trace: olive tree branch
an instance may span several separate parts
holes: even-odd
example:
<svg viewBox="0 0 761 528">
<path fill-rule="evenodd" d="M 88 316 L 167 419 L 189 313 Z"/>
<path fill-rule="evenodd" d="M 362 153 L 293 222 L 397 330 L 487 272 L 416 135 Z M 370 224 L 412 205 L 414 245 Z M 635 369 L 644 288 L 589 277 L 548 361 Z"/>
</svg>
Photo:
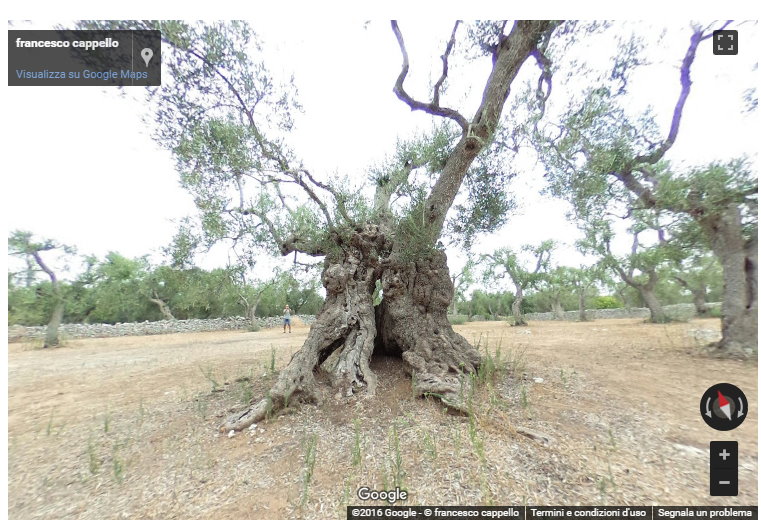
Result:
<svg viewBox="0 0 761 528">
<path fill-rule="evenodd" d="M 391 20 L 391 26 L 399 45 L 402 54 L 403 60 L 401 71 L 395 83 L 393 91 L 400 100 L 408 105 L 412 111 L 421 110 L 429 114 L 451 119 L 455 121 L 466 134 L 469 126 L 467 119 L 454 109 L 439 106 L 438 98 L 439 88 L 446 78 L 448 67 L 448 56 L 451 49 L 449 43 L 442 59 L 444 62 L 444 70 L 434 90 L 434 100 L 430 103 L 425 103 L 414 99 L 406 92 L 403 85 L 409 70 L 409 60 L 403 37 L 396 20 Z M 452 47 L 454 43 L 454 35 L 457 28 L 456 24 L 450 40 Z"/>
</svg>

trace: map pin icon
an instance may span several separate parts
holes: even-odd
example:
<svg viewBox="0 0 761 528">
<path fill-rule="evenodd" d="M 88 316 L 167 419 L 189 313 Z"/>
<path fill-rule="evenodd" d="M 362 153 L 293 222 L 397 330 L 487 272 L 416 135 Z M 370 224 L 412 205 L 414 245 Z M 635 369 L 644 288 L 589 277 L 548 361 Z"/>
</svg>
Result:
<svg viewBox="0 0 761 528">
<path fill-rule="evenodd" d="M 153 56 L 153 50 L 149 48 L 145 48 L 141 50 L 141 55 L 145 62 L 147 68 L 150 61 Z"/>
</svg>

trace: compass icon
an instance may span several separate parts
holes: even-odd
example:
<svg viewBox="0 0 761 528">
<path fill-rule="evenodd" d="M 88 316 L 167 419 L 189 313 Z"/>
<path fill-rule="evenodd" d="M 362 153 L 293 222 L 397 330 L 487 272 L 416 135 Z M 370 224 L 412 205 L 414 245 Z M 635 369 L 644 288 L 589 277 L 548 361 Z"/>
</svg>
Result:
<svg viewBox="0 0 761 528">
<path fill-rule="evenodd" d="M 728 431 L 736 428 L 743 422 L 748 412 L 748 404 L 746 396 L 738 387 L 728 383 L 720 383 L 711 387 L 706 391 L 701 399 L 700 405 L 701 415 L 706 424 L 717 430 Z"/>
</svg>

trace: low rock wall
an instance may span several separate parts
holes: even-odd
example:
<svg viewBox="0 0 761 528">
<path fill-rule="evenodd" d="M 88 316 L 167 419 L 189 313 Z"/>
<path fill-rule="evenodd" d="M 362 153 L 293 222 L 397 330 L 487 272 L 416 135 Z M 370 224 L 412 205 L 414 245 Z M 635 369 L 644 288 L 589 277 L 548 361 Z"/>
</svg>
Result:
<svg viewBox="0 0 761 528">
<path fill-rule="evenodd" d="M 59 328 L 60 335 L 66 338 L 81 338 L 149 335 L 191 332 L 197 332 L 244 329 L 249 329 L 251 325 L 250 319 L 243 317 L 230 317 L 215 319 L 171 320 L 108 324 L 62 324 Z M 27 327 L 15 325 L 8 328 L 8 336 L 9 342 L 25 339 L 33 339 L 44 338 L 46 326 Z M 257 318 L 258 325 L 262 328 L 282 327 L 283 321 L 282 317 L 268 317 L 266 318 Z M 294 317 L 307 325 L 311 325 L 315 319 L 315 315 L 298 315 Z"/>
<path fill-rule="evenodd" d="M 637 318 L 646 319 L 650 317 L 650 310 L 647 308 L 618 308 L 616 309 L 592 309 L 586 310 L 587 317 L 591 320 L 598 319 Z M 677 304 L 675 305 L 664 306 L 664 311 L 667 316 L 675 320 L 688 320 L 696 315 L 695 305 L 691 304 Z M 562 320 L 575 321 L 579 320 L 579 311 L 575 310 L 573 311 L 565 311 L 558 317 L 553 313 L 533 313 L 525 314 L 526 320 Z M 705 303 L 708 308 L 720 307 L 722 303 Z"/>
</svg>

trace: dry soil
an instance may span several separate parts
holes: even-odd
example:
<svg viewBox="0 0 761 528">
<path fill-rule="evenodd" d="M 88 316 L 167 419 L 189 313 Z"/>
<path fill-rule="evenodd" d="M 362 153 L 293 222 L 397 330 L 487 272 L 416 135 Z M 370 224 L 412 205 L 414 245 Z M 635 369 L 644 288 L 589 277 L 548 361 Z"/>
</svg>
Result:
<svg viewBox="0 0 761 528">
<path fill-rule="evenodd" d="M 34 343 L 9 344 L 8 506 L 10 519 L 174 518 L 345 518 L 347 504 L 360 505 L 355 492 L 363 484 L 377 490 L 400 486 L 411 493 L 406 504 L 651 505 L 757 505 L 758 460 L 757 363 L 712 358 L 694 330 L 718 330 L 718 319 L 655 326 L 638 320 L 606 320 L 586 323 L 535 322 L 516 329 L 500 322 L 469 323 L 454 328 L 494 358 L 498 369 L 484 375 L 472 396 L 472 416 L 451 415 L 436 401 L 412 397 L 411 382 L 398 359 L 377 357 L 372 364 L 380 379 L 377 397 L 337 400 L 328 392 L 321 405 L 298 406 L 231 438 L 216 431 L 226 413 L 265 393 L 274 376 L 304 341 L 309 328 L 296 323 L 290 335 L 275 329 L 252 333 L 238 331 L 69 341 L 64 348 L 43 351 Z M 709 385 L 730 381 L 745 390 L 751 410 L 744 424 L 730 433 L 711 430 L 700 417 L 699 399 Z M 711 440 L 740 441 L 739 497 L 708 496 L 708 447 Z"/>
</svg>

